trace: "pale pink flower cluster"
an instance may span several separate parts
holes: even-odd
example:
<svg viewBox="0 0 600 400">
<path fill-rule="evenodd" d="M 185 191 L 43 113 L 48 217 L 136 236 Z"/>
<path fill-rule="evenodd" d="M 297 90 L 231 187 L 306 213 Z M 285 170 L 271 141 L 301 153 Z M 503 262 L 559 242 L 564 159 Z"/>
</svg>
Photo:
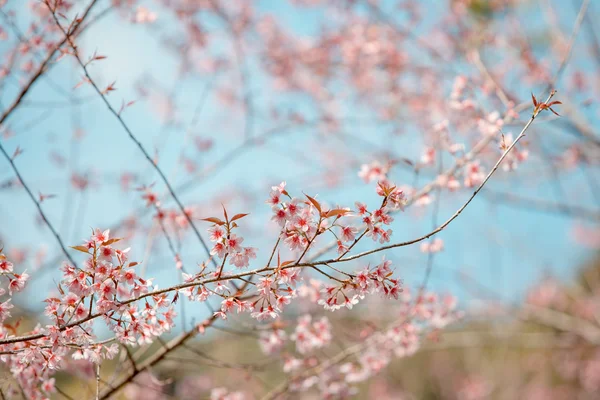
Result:
<svg viewBox="0 0 600 400">
<path fill-rule="evenodd" d="M 252 259 L 256 258 L 256 249 L 252 247 L 244 247 L 240 245 L 245 241 L 243 237 L 235 235 L 233 231 L 237 226 L 232 218 L 232 221 L 221 221 L 214 224 L 209 230 L 209 238 L 214 244 L 210 252 L 210 254 L 224 260 L 227 258 L 229 259 L 229 264 L 239 268 L 247 267 Z"/>
<path fill-rule="evenodd" d="M 400 311 L 387 329 L 372 332 L 362 337 L 361 341 L 350 347 L 353 351 L 347 354 L 348 361 L 342 364 L 332 363 L 327 358 L 323 358 L 324 350 L 328 347 L 334 334 L 330 324 L 325 318 L 314 322 L 311 316 L 305 315 L 299 318 L 295 331 L 290 337 L 295 342 L 298 355 L 286 355 L 284 359 L 283 371 L 290 375 L 290 391 L 303 392 L 312 389 L 318 390 L 321 398 L 345 398 L 356 393 L 355 385 L 372 377 L 387 367 L 394 357 L 400 358 L 412 355 L 421 347 L 422 338 L 429 332 L 435 331 L 460 318 L 461 314 L 455 311 L 456 301 L 453 297 L 447 296 L 441 298 L 430 292 L 413 299 L 407 290 L 401 297 Z"/>
<path fill-rule="evenodd" d="M 420 248 L 421 252 L 426 253 L 437 253 L 443 251 L 444 247 L 444 243 L 442 239 L 436 238 L 428 242 L 422 242 L 420 246 Z"/>
<path fill-rule="evenodd" d="M 495 111 L 490 113 L 484 118 L 480 118 L 477 122 L 480 133 L 485 136 L 493 136 L 498 134 L 503 126 L 504 122 L 500 117 L 499 112 Z"/>
<path fill-rule="evenodd" d="M 43 327 L 38 325 L 30 334 L 43 336 L 39 339 L 0 346 L 0 351 L 12 351 L 11 356 L 3 356 L 2 361 L 7 365 L 29 399 L 44 399 L 53 389 L 54 382 L 52 375 L 63 367 L 65 359 L 69 355 L 76 360 L 82 359 L 95 363 L 112 358 L 119 350 L 116 343 L 96 343 L 91 317 L 100 314 L 106 325 L 121 343 L 131 345 L 150 343 L 157 337 L 170 330 L 174 325 L 175 313 L 166 294 L 153 296 L 140 307 L 131 301 L 147 293 L 152 287 L 150 281 L 137 276 L 134 268 L 137 263 L 126 261 L 129 249 L 121 250 L 112 246 L 121 240 L 109 237 L 109 232 L 96 229 L 90 238 L 82 245 L 73 248 L 89 255 L 81 269 L 67 264 L 63 267 L 63 279 L 58 287 L 60 295 L 46 299 L 45 315 L 53 322 Z M 24 273 L 8 282 L 13 292 L 23 289 Z M 8 338 L 13 334 L 2 325 L 2 338 Z M 12 264 L 3 261 L 0 267 L 7 271 L 12 270 Z M 10 304 L 2 303 L 3 308 L 8 309 Z M 1 315 L 6 318 L 10 315 L 5 311 Z M 22 281 L 18 284 L 12 283 L 13 280 Z"/>
<path fill-rule="evenodd" d="M 239 391 L 231 392 L 224 388 L 215 388 L 211 390 L 210 400 L 249 400 L 250 398 L 243 392 Z"/>
<path fill-rule="evenodd" d="M 402 282 L 398 279 L 392 278 L 391 261 L 385 259 L 382 263 L 373 267 L 366 267 L 358 272 L 347 282 L 341 283 L 338 285 L 327 286 L 321 290 L 322 294 L 317 301 L 318 304 L 323 306 L 326 310 L 335 311 L 344 307 L 350 309 L 368 294 L 376 293 L 380 293 L 389 298 L 398 299 L 400 294 L 403 290 L 401 286 Z"/>
<path fill-rule="evenodd" d="M 295 342 L 297 352 L 301 354 L 306 354 L 318 349 L 328 346 L 332 339 L 331 326 L 327 318 L 323 317 L 313 323 L 311 315 L 306 314 L 300 317 L 294 333 L 290 337 L 291 340 Z"/>
<path fill-rule="evenodd" d="M 262 351 L 266 354 L 270 355 L 275 354 L 279 352 L 284 348 L 287 337 L 287 335 L 284 330 L 280 329 L 273 329 L 275 330 L 265 331 L 261 332 L 259 340 L 259 344 Z"/>
<path fill-rule="evenodd" d="M 363 164 L 358 174 L 359 177 L 364 180 L 365 183 L 370 183 L 374 181 L 383 181 L 387 179 L 387 175 L 389 171 L 389 165 L 382 165 L 379 161 L 375 160 L 369 164 Z"/>
<path fill-rule="evenodd" d="M 450 107 L 455 110 L 460 111 L 467 111 L 475 109 L 475 104 L 472 99 L 466 98 L 465 93 L 467 88 L 468 80 L 465 76 L 457 76 L 454 81 L 453 86 L 450 97 Z"/>
<path fill-rule="evenodd" d="M 273 215 L 271 220 L 277 223 L 282 229 L 282 238 L 290 250 L 301 250 L 307 247 L 321 226 L 317 226 L 320 220 L 318 211 L 312 203 L 303 202 L 296 198 L 292 198 L 285 189 L 286 182 L 282 182 L 280 185 L 272 187 L 269 197 L 266 203 L 272 206 Z"/>
<path fill-rule="evenodd" d="M 149 24 L 154 23 L 157 19 L 157 15 L 155 12 L 151 11 L 146 8 L 142 6 L 138 6 L 134 14 L 131 19 L 133 23 L 142 24 Z"/>
<path fill-rule="evenodd" d="M 464 177 L 464 181 L 463 183 L 465 187 L 470 188 L 477 186 L 481 184 L 485 178 L 485 174 L 482 166 L 481 166 L 479 161 L 472 161 L 465 166 Z"/>
</svg>

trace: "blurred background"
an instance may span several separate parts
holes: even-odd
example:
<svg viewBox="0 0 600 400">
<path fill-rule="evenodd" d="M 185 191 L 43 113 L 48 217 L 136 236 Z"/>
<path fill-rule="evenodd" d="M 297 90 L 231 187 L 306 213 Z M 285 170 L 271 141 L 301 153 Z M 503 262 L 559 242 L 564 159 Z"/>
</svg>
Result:
<svg viewBox="0 0 600 400">
<path fill-rule="evenodd" d="M 583 0 L 267 0 L 245 1 L 199 0 L 98 0 L 76 42 L 84 60 L 96 54 L 107 57 L 89 64 L 90 76 L 103 88 L 115 83 L 107 97 L 140 142 L 159 165 L 207 239 L 201 218 L 220 216 L 222 203 L 232 213 L 250 213 L 240 228 L 246 245 L 258 248 L 257 268 L 269 255 L 279 231 L 265 202 L 271 187 L 285 180 L 290 193 L 314 195 L 327 204 L 353 207 L 357 200 L 373 207 L 380 201 L 375 191 L 377 179 L 386 178 L 404 189 L 411 203 L 393 222 L 392 244 L 419 237 L 447 220 L 472 194 L 477 167 L 486 175 L 502 153 L 503 138 L 516 137 L 532 115 L 531 93 L 543 101 L 555 87 L 560 117 L 548 112 L 540 114 L 510 160 L 502 166 L 464 212 L 435 238 L 443 241 L 443 250 L 432 253 L 418 244 L 385 252 L 406 287 L 418 288 L 426 278 L 427 289 L 456 296 L 464 319 L 426 343 L 416 355 L 394 361 L 387 370 L 359 387 L 358 398 L 478 399 L 599 398 L 600 388 L 600 141 L 598 97 L 600 90 L 600 3 Z M 151 185 L 160 196 L 167 230 L 187 271 L 208 259 L 157 174 L 89 84 L 72 56 L 52 62 L 0 127 L 0 139 L 9 154 L 23 150 L 14 161 L 28 187 L 42 199 L 41 206 L 67 246 L 80 245 L 92 228 L 111 229 L 111 235 L 127 238 L 131 259 L 141 261 L 143 274 L 162 287 L 181 282 L 181 273 L 155 216 L 137 188 Z M 251 391 L 284 374 L 278 369 L 238 366 L 263 357 L 248 321 L 228 321 L 234 328 L 208 332 L 195 346 L 207 354 L 187 362 L 174 358 L 153 369 L 120 395 L 132 398 L 187 398 L 216 385 Z M 7 162 L 0 160 L 0 242 L 15 265 L 32 275 L 26 293 L 15 300 L 25 320 L 43 311 L 45 297 L 57 291 L 64 255 Z M 59 33 L 44 29 L 44 6 L 36 1 L 0 0 L 0 111 L 8 110 L 47 52 L 31 39 L 57 40 Z M 360 330 L 361 318 L 368 314 L 382 323 L 391 302 L 375 300 L 355 309 L 332 314 L 319 307 L 307 308 L 314 318 L 326 314 L 340 330 Z M 179 315 L 174 335 L 210 314 L 206 308 L 189 302 Z M 350 272 L 381 261 L 380 253 L 343 266 Z M 380 246 L 369 240 L 356 245 L 356 253 Z M 69 16 L 82 11 L 89 2 L 74 1 Z M 458 161 L 475 149 L 473 160 L 466 167 Z M 80 393 L 63 378 L 65 392 Z M 457 166 L 443 181 L 439 174 Z M 301 308 L 285 318 L 294 321 Z M 412 196 L 428 186 L 427 195 Z M 230 369 L 223 361 L 239 363 Z"/>
</svg>

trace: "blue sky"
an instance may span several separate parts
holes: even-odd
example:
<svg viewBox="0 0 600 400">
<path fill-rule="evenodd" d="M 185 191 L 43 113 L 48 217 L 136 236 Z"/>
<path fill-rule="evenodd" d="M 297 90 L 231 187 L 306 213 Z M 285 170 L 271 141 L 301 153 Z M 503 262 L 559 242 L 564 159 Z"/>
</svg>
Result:
<svg viewBox="0 0 600 400">
<path fill-rule="evenodd" d="M 125 170 L 140 175 L 140 183 L 151 184 L 159 179 L 116 121 L 90 88 L 72 89 L 82 77 L 81 69 L 70 61 L 63 61 L 47 75 L 64 92 L 59 94 L 47 80 L 40 81 L 26 99 L 27 104 L 11 117 L 8 125 L 16 135 L 1 141 L 10 152 L 19 146 L 25 151 L 17 160 L 17 165 L 33 192 L 52 193 L 58 196 L 43 203 L 43 208 L 68 245 L 75 245 L 88 235 L 90 227 L 108 227 L 144 205 L 137 191 L 121 191 L 118 181 L 120 173 Z M 94 78 L 106 84 L 116 80 L 117 91 L 108 97 L 113 105 L 139 98 L 135 82 L 157 82 L 166 93 L 174 90 L 180 125 L 164 127 L 149 101 L 140 101 L 125 111 L 124 119 L 150 153 L 158 148 L 161 166 L 176 186 L 188 180 L 178 160 L 182 150 L 202 168 L 210 165 L 242 142 L 243 117 L 222 106 L 211 91 L 195 126 L 190 126 L 196 108 L 208 85 L 222 86 L 231 76 L 207 76 L 197 79 L 178 80 L 176 60 L 160 45 L 157 34 L 150 28 L 126 24 L 116 14 L 111 14 L 85 34 L 79 45 L 89 55 L 95 50 L 108 58 L 90 67 Z M 459 293 L 464 301 L 472 297 L 455 272 L 462 271 L 511 299 L 521 296 L 526 288 L 549 272 L 564 278 L 571 277 L 579 265 L 593 255 L 592 251 L 575 243 L 572 237 L 573 220 L 563 216 L 555 216 L 493 204 L 481 194 L 439 237 L 444 240 L 446 251 L 436 256 L 430 286 L 438 291 Z M 317 152 L 320 140 L 331 145 L 336 141 L 325 137 L 315 142 L 310 127 L 291 130 L 259 147 L 254 147 L 180 196 L 185 204 L 200 203 L 204 212 L 216 212 L 217 203 L 207 203 L 212 198 L 235 189 L 254 194 L 256 200 L 249 210 L 247 201 L 239 196 L 228 199 L 226 203 L 231 212 L 253 212 L 244 222 L 245 243 L 261 248 L 258 260 L 264 259 L 277 235 L 269 219 L 269 208 L 263 204 L 270 186 L 285 179 L 291 192 L 315 194 L 332 204 L 353 205 L 357 199 L 373 205 L 379 202 L 372 186 L 365 185 L 357 175 L 359 165 L 345 173 L 342 185 L 332 189 L 315 183 L 323 171 L 323 159 Z M 60 252 L 48 230 L 37 222 L 34 206 L 20 187 L 0 190 L 0 234 L 6 249 L 25 246 L 46 247 L 50 260 Z M 375 149 L 387 149 L 414 160 L 423 144 L 414 132 L 399 136 L 391 135 L 391 126 L 369 124 L 368 116 L 349 108 L 349 115 L 358 119 L 364 118 L 364 124 L 346 123 L 342 128 L 363 141 L 354 145 L 352 156 L 358 164 L 373 161 Z M 490 189 L 556 201 L 555 186 L 547 184 L 550 173 L 544 163 L 534 157 L 522 170 L 509 174 L 500 171 L 489 184 Z M 144 237 L 132 243 L 132 258 L 146 262 L 148 271 L 162 287 L 178 281 L 165 240 L 158 236 L 153 254 L 146 253 L 148 242 Z M 259 1 L 259 9 L 286 21 L 286 28 L 303 35 L 313 35 L 329 17 L 320 10 L 293 11 L 285 2 Z M 412 208 L 395 218 L 393 242 L 403 241 L 427 233 L 431 224 L 431 209 Z M 409 284 L 422 281 L 427 257 L 415 246 L 388 251 L 387 257 L 395 261 L 398 273 Z M 561 174 L 560 181 L 569 196 L 563 202 L 594 207 L 594 202 L 580 170 Z M 33 308 L 39 308 L 42 300 L 60 278 L 57 264 L 48 266 L 43 278 L 34 281 L 30 290 Z M 249 64 L 255 108 L 260 109 L 275 100 L 254 62 Z M 97 184 L 83 194 L 69 189 L 70 168 L 78 172 L 93 171 Z M 539 122 L 530 130 L 529 141 L 545 138 L 549 146 L 571 140 L 546 127 L 553 122 Z M 464 202 L 470 193 L 463 191 L 455 194 L 444 193 L 439 220 L 445 220 Z M 185 242 L 182 253 L 185 265 L 191 268 L 204 259 L 200 247 L 190 239 Z M 191 134 L 213 139 L 216 147 L 207 154 L 196 154 L 185 134 L 189 130 Z M 575 17 L 572 8 L 559 5 L 564 32 L 568 33 Z M 0 97 L 3 109 L 16 94 L 16 82 L 11 80 Z M 392 173 L 391 179 L 401 184 L 413 182 L 411 174 L 398 170 Z M 254 134 L 258 134 L 271 126 L 264 113 L 256 118 Z M 0 160 L 0 183 L 15 177 L 6 162 Z M 49 158 L 52 152 L 62 153 L 68 165 L 59 169 Z M 160 30 L 175 29 L 169 17 L 159 13 Z M 78 125 L 86 132 L 82 140 L 73 140 L 73 131 Z M 290 107 L 311 109 L 301 100 L 288 99 Z M 515 90 L 524 98 L 537 89 L 524 86 Z M 598 121 L 597 108 L 592 107 L 585 115 L 593 121 Z M 433 175 L 433 170 L 418 179 L 421 187 Z M 532 23 L 544 26 L 538 10 L 532 9 L 539 18 Z M 42 104 L 48 101 L 61 103 L 49 109 Z M 69 107 L 70 96 L 76 96 L 75 107 Z M 358 250 L 371 248 L 373 243 L 364 243 Z M 577 49 L 573 57 L 576 63 L 581 55 Z M 0 44 L 0 56 L 6 51 L 6 45 Z M 34 269 L 29 260 L 22 268 Z M 147 216 L 142 221 L 147 227 L 151 221 Z M 197 222 L 202 231 L 207 227 Z M 368 261 L 378 262 L 379 256 Z"/>
</svg>

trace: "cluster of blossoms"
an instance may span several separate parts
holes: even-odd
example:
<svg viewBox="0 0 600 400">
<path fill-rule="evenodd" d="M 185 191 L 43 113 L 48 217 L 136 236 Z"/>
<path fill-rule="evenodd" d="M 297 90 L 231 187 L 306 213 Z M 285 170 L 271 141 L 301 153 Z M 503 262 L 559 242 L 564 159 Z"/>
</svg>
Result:
<svg viewBox="0 0 600 400">
<path fill-rule="evenodd" d="M 353 240 L 356 232 L 356 228 L 343 226 L 339 224 L 341 217 L 351 214 L 349 208 L 336 208 L 324 211 L 321 204 L 315 199 L 307 195 L 306 201 L 291 197 L 285 188 L 287 183 L 283 182 L 279 185 L 272 187 L 269 198 L 266 203 L 272 206 L 273 215 L 271 219 L 281 227 L 281 238 L 291 251 L 307 249 L 317 236 L 329 230 L 333 232 L 332 227 L 340 226 L 342 237 L 348 240 Z"/>
<path fill-rule="evenodd" d="M 63 269 L 64 275 L 62 283 L 68 290 L 66 293 L 61 289 L 62 298 L 51 298 L 47 300 L 46 314 L 57 321 L 57 325 L 73 324 L 95 312 L 103 314 L 103 318 L 109 328 L 115 333 L 118 340 L 125 344 L 140 344 L 151 343 L 154 338 L 171 329 L 174 325 L 175 313 L 166 294 L 151 296 L 152 302 L 146 300 L 142 308 L 132 302 L 145 295 L 153 288 L 151 279 L 147 280 L 137 276 L 134 268 L 138 262 L 128 262 L 129 247 L 122 251 L 111 246 L 121 240 L 117 238 L 109 239 L 109 230 L 103 231 L 97 230 L 83 245 L 73 247 L 89 255 L 82 270 L 66 264 Z M 89 307 L 85 305 L 87 299 L 92 299 L 87 302 Z"/>
<path fill-rule="evenodd" d="M 213 224 L 209 229 L 210 239 L 214 244 L 211 253 L 221 259 L 220 267 L 211 274 L 216 279 L 211 288 L 204 284 L 187 287 L 181 291 L 192 301 L 205 301 L 214 295 L 222 298 L 220 309 L 213 314 L 217 317 L 227 319 L 228 314 L 234 310 L 238 313 L 250 312 L 251 317 L 260 321 L 276 319 L 286 305 L 290 303 L 292 298 L 296 297 L 295 285 L 300 279 L 300 270 L 291 266 L 291 261 L 281 263 L 278 256 L 278 265 L 276 269 L 264 276 L 257 274 L 258 278 L 255 284 L 256 292 L 245 296 L 245 300 L 240 298 L 238 290 L 232 290 L 230 286 L 224 283 L 228 274 L 223 272 L 226 260 L 229 259 L 231 264 L 239 268 L 247 267 L 251 258 L 256 258 L 255 249 L 251 247 L 242 247 L 243 238 L 232 233 L 238 226 L 236 222 L 248 214 L 237 214 L 230 218 L 224 208 L 224 220 L 214 217 L 202 219 Z M 205 273 L 201 272 L 195 275 L 184 274 L 185 283 L 193 282 L 201 277 L 206 277 Z"/>
<path fill-rule="evenodd" d="M 12 296 L 13 292 L 19 292 L 23 290 L 27 281 L 30 278 L 28 274 L 24 272 L 20 274 L 15 273 L 13 264 L 9 261 L 3 253 L 0 247 L 0 276 L 3 281 L 7 279 L 7 288 L 10 296 Z M 9 303 L 10 299 L 5 302 L 0 304 L 0 322 L 4 321 L 4 314 L 2 310 L 6 310 L 13 307 Z M 6 289 L 0 285 L 0 296 L 4 296 L 6 293 Z"/>
<path fill-rule="evenodd" d="M 437 253 L 443 251 L 444 247 L 444 243 L 442 239 L 436 238 L 428 242 L 422 242 L 420 246 L 420 250 L 424 253 Z"/>
<path fill-rule="evenodd" d="M 389 163 L 384 166 L 380 162 L 376 160 L 369 164 L 362 164 L 360 172 L 359 170 L 358 176 L 366 183 L 370 183 L 374 181 L 381 181 L 386 180 L 390 167 Z"/>
<path fill-rule="evenodd" d="M 34 340 L 17 342 L 0 346 L 0 351 L 11 351 L 11 355 L 3 359 L 29 399 L 45 399 L 53 387 L 52 373 L 62 368 L 68 354 L 74 359 L 98 363 L 103 359 L 111 359 L 118 351 L 117 343 L 96 342 L 92 322 L 94 318 L 101 317 L 108 327 L 115 335 L 115 339 L 126 345 L 133 345 L 149 343 L 173 327 L 176 315 L 166 294 L 155 296 L 144 296 L 152 289 L 151 282 L 136 275 L 134 268 L 137 263 L 127 261 L 128 249 L 122 251 L 112 246 L 121 239 L 109 237 L 109 231 L 95 230 L 90 239 L 82 245 L 73 248 L 89 255 L 81 269 L 68 264 L 63 267 L 63 279 L 58 287 L 59 296 L 46 299 L 45 315 L 53 322 L 43 327 L 39 325 L 29 334 L 40 336 Z M 1 338 L 9 338 L 17 332 L 8 332 L 4 325 Z M 141 297 L 145 297 L 144 305 L 140 306 L 134 302 Z"/>
<path fill-rule="evenodd" d="M 461 316 L 455 312 L 456 302 L 452 296 L 440 300 L 435 294 L 429 294 L 412 299 L 407 289 L 402 295 L 398 319 L 391 327 L 383 331 L 377 331 L 366 337 L 356 357 L 357 362 L 349 362 L 332 368 L 325 373 L 311 378 L 321 389 L 341 391 L 352 393 L 351 385 L 368 379 L 384 369 L 392 360 L 394 356 L 400 358 L 412 355 L 420 348 L 423 334 L 429 331 L 440 329 Z M 298 381 L 298 387 L 306 387 L 306 382 Z"/>
<path fill-rule="evenodd" d="M 550 394 L 560 385 L 567 390 L 568 398 L 595 398 L 600 391 L 600 353 L 596 341 L 596 334 L 590 335 L 580 334 L 573 325 L 567 324 L 561 326 L 553 325 L 551 331 L 557 342 L 564 345 L 545 355 L 547 361 L 546 366 L 550 371 L 536 371 L 541 375 L 546 372 L 558 378 L 543 388 L 544 392 Z M 529 290 L 527 295 L 528 313 L 532 321 L 539 321 L 542 326 L 546 325 L 546 319 L 542 316 L 550 310 L 583 323 L 590 323 L 589 327 L 597 327 L 600 298 L 600 283 L 596 274 L 598 266 L 593 264 L 591 268 L 585 270 L 581 276 L 586 276 L 586 285 L 574 290 L 552 277 L 546 277 Z M 595 332 L 590 329 L 589 333 Z"/>
<path fill-rule="evenodd" d="M 490 113 L 484 118 L 480 118 L 478 121 L 478 128 L 481 134 L 485 136 L 489 135 L 494 136 L 498 134 L 501 130 L 504 125 L 504 121 L 500 117 L 499 112 L 495 111 Z"/>
<path fill-rule="evenodd" d="M 243 392 L 237 391 L 231 392 L 224 388 L 221 387 L 217 388 L 211 389 L 210 400 L 246 400 L 250 398 Z"/>
<path fill-rule="evenodd" d="M 232 233 L 234 229 L 238 227 L 236 222 L 248 214 L 236 214 L 230 220 L 224 207 L 224 215 L 225 221 L 215 217 L 203 219 L 206 221 L 212 222 L 213 226 L 209 229 L 210 241 L 214 243 L 213 247 L 210 251 L 210 254 L 223 260 L 223 264 L 229 257 L 229 264 L 234 265 L 238 268 L 243 268 L 248 266 L 251 259 L 256 258 L 256 249 L 252 247 L 241 247 L 244 238 L 236 235 Z"/>
<path fill-rule="evenodd" d="M 188 218 L 191 219 L 194 217 L 194 210 L 188 207 L 184 208 L 184 212 L 181 212 L 180 209 L 167 208 L 163 208 L 158 195 L 152 188 L 153 184 L 149 186 L 143 186 L 135 190 L 142 192 L 141 198 L 146 202 L 146 207 L 154 208 L 156 212 L 155 217 L 161 224 L 167 223 L 175 232 L 186 230 L 189 226 L 189 222 Z"/>
<path fill-rule="evenodd" d="M 456 156 L 460 153 L 464 152 L 465 148 L 464 144 L 455 142 L 450 138 L 449 121 L 446 119 L 437 123 L 432 126 L 431 133 L 435 139 L 437 145 L 436 147 L 426 146 L 423 151 L 420 160 L 420 167 L 430 166 L 434 165 L 438 154 L 438 150 L 446 150 L 451 156 Z"/>
<path fill-rule="evenodd" d="M 360 217 L 365 226 L 365 235 L 381 243 L 389 242 L 392 230 L 382 228 L 386 225 L 390 225 L 393 220 L 391 212 L 397 210 L 402 210 L 407 201 L 403 190 L 393 185 L 384 179 L 377 184 L 377 193 L 384 198 L 381 206 L 375 210 L 369 211 L 364 203 L 356 202 L 356 210 L 353 214 L 349 208 L 335 208 L 324 212 L 320 203 L 310 196 L 306 196 L 309 200 L 301 202 L 296 198 L 292 198 L 285 189 L 285 182 L 272 188 L 268 202 L 272 207 L 273 213 L 272 220 L 278 223 L 282 230 L 280 235 L 290 250 L 299 250 L 306 249 L 318 235 L 328 231 L 332 232 L 336 236 L 338 253 L 344 255 L 357 239 L 358 228 L 342 223 L 343 217 L 356 215 Z M 338 234 L 333 231 L 335 226 Z M 290 201 L 285 201 L 286 196 Z"/>
<path fill-rule="evenodd" d="M 332 337 L 330 321 L 325 317 L 313 322 L 311 315 L 304 315 L 298 319 L 298 323 L 296 327 L 295 332 L 291 335 L 290 339 L 295 342 L 297 352 L 301 354 L 306 354 L 318 349 L 325 347 L 330 344 Z"/>
<path fill-rule="evenodd" d="M 327 349 L 334 334 L 334 328 L 326 317 L 315 321 L 310 315 L 301 316 L 293 332 L 289 337 L 291 343 L 295 345 L 295 350 L 284 354 L 283 371 L 290 375 L 290 390 L 300 392 L 315 388 L 320 392 L 321 398 L 345 398 L 357 392 L 353 386 L 372 377 L 385 368 L 395 357 L 400 358 L 412 355 L 421 347 L 423 338 L 427 333 L 431 334 L 460 318 L 461 314 L 455 311 L 456 299 L 450 296 L 441 298 L 433 293 L 424 293 L 413 298 L 408 289 L 399 296 L 399 308 L 394 308 L 394 317 L 389 327 L 381 331 L 364 328 L 360 333 L 361 341 L 349 347 L 340 354 L 345 354 L 342 360 L 352 355 L 355 360 L 341 364 L 331 361 L 323 350 Z M 288 337 L 282 329 L 277 328 L 268 333 L 263 332 L 260 340 L 261 346 L 267 354 L 284 351 Z"/>
<path fill-rule="evenodd" d="M 473 100 L 465 96 L 465 92 L 467 91 L 468 79 L 464 76 L 457 76 L 454 81 L 453 86 L 450 97 L 450 107 L 455 110 L 460 111 L 466 111 L 475 109 L 475 104 Z"/>
<path fill-rule="evenodd" d="M 295 348 L 298 353 L 305 356 L 317 350 L 328 346 L 332 339 L 332 327 L 327 317 L 321 317 L 319 320 L 313 321 L 311 315 L 307 314 L 299 317 L 298 322 L 294 331 L 288 338 L 295 343 Z M 276 327 L 271 330 L 262 332 L 259 341 L 260 347 L 265 354 L 272 355 L 282 351 L 284 349 L 288 336 L 284 330 Z M 293 357 L 286 357 L 284 367 L 284 372 L 290 372 L 298 367 L 302 364 L 299 360 Z"/>
<path fill-rule="evenodd" d="M 350 309 L 368 294 L 376 293 L 380 293 L 389 298 L 398 299 L 399 295 L 402 291 L 401 280 L 392 278 L 391 260 L 384 260 L 383 262 L 373 267 L 366 267 L 358 272 L 346 281 L 336 285 L 327 286 L 321 290 L 322 295 L 317 301 L 318 304 L 323 306 L 326 310 L 334 311 L 345 307 Z"/>
<path fill-rule="evenodd" d="M 464 187 L 471 188 L 481 184 L 485 178 L 485 175 L 482 167 L 479 161 L 474 161 L 469 163 L 465 166 L 464 175 Z"/>
<path fill-rule="evenodd" d="M 383 228 L 384 225 L 390 225 L 394 218 L 390 215 L 393 211 L 404 210 L 407 200 L 403 190 L 385 180 L 378 183 L 376 190 L 378 195 L 384 198 L 380 207 L 371 212 L 367 209 L 366 205 L 360 203 L 356 203 L 357 209 L 357 214 L 362 217 L 362 221 L 366 227 L 366 236 L 371 237 L 373 241 L 379 240 L 380 243 L 389 242 L 392 230 Z"/>
<path fill-rule="evenodd" d="M 54 389 L 54 380 L 51 376 L 51 370 L 41 368 L 33 369 L 27 368 L 27 361 L 23 359 L 25 355 L 34 355 L 24 345 L 16 344 L 10 345 L 0 345 L 0 352 L 4 353 L 0 358 L 0 360 L 8 366 L 11 372 L 25 392 L 32 395 L 32 398 L 40 398 L 48 396 Z M 19 322 L 13 324 L 6 322 L 11 316 L 10 310 L 15 307 L 11 303 L 13 293 L 19 292 L 23 290 L 29 277 L 25 272 L 18 274 L 14 272 L 14 265 L 7 258 L 0 248 L 0 338 L 5 339 L 15 335 Z M 8 391 L 8 395 L 18 397 L 20 394 L 17 387 L 10 387 Z M 25 354 L 18 354 L 19 351 L 28 352 Z"/>
</svg>

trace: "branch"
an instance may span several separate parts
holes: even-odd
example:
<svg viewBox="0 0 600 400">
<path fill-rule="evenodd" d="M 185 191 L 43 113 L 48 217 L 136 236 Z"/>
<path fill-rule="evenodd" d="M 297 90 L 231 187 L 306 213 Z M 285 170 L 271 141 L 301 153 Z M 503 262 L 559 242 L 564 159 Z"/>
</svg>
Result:
<svg viewBox="0 0 600 400">
<path fill-rule="evenodd" d="M 45 214 L 42 209 L 40 203 L 36 198 L 28 186 L 23 179 L 21 175 L 14 162 L 14 159 L 8 155 L 1 142 L 0 143 L 0 151 L 9 163 L 15 174 L 25 189 L 28 195 L 35 205 L 43 220 L 50 230 L 58 243 L 62 251 L 72 265 L 78 268 L 76 263 L 68 252 L 63 242 L 58 233 L 50 222 Z"/>
<path fill-rule="evenodd" d="M 100 97 L 106 106 L 129 136 L 158 174 L 176 203 L 184 217 L 185 217 L 206 253 L 210 258 L 210 251 L 200 233 L 185 209 L 182 203 L 174 191 L 169 181 L 161 168 L 157 165 L 138 139 L 132 132 L 120 115 L 111 105 L 108 101 L 105 94 L 99 88 L 89 74 L 86 64 L 81 59 L 75 45 L 68 34 L 59 22 L 54 10 L 46 3 L 46 5 L 52 14 L 54 21 L 65 36 L 65 39 L 69 44 L 73 50 L 73 54 L 79 64 L 83 70 L 85 75 L 89 82 Z M 217 266 L 211 257 L 212 262 Z"/>
</svg>

